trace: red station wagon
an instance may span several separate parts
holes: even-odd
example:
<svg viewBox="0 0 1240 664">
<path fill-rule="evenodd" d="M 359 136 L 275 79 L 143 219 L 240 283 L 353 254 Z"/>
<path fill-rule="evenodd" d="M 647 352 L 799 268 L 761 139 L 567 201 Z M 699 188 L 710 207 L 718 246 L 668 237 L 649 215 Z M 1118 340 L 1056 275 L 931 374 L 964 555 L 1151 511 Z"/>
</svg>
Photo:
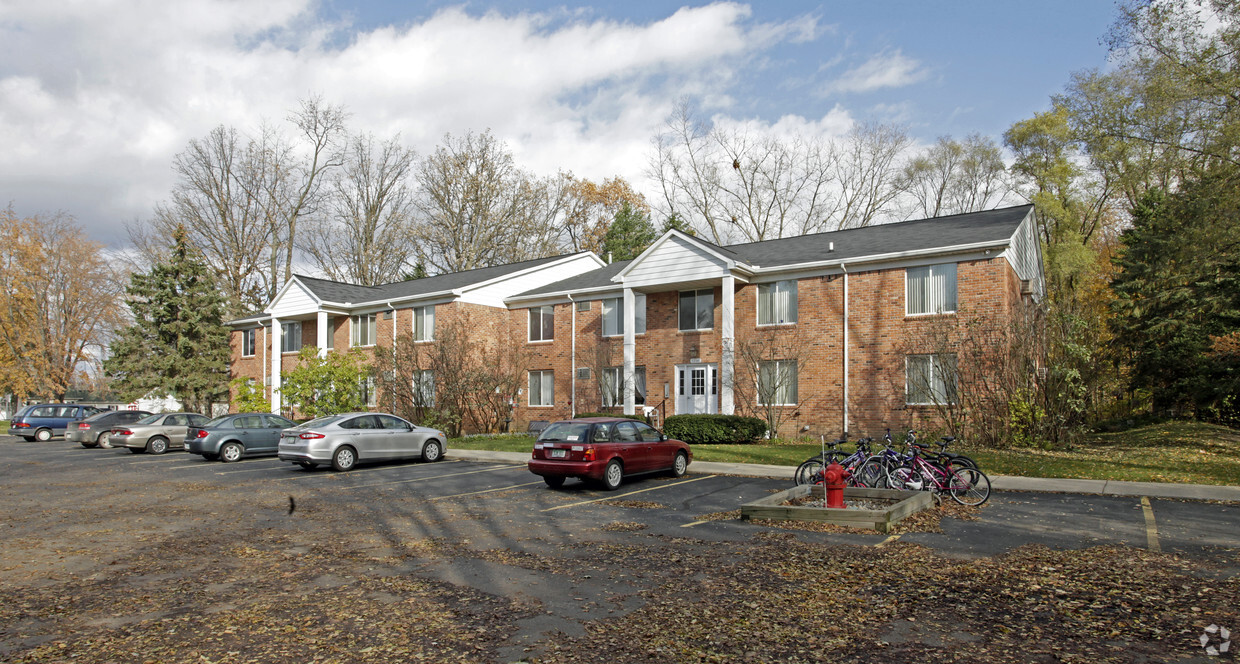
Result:
<svg viewBox="0 0 1240 664">
<path fill-rule="evenodd" d="M 558 488 L 570 477 L 600 482 L 605 490 L 616 490 L 624 477 L 649 473 L 668 472 L 676 477 L 684 476 L 692 456 L 689 445 L 679 440 L 669 439 L 657 430 L 643 422 L 622 418 L 596 417 L 557 421 L 544 428 L 535 443 L 528 467 L 531 472 L 542 477 L 549 487 Z"/>
</svg>

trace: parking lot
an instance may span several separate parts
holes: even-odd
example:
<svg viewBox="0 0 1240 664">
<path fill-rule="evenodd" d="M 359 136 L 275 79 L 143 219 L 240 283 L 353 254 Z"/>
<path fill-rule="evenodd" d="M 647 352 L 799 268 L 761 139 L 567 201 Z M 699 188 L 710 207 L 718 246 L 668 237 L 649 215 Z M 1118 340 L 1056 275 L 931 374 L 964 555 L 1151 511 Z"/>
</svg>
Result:
<svg viewBox="0 0 1240 664">
<path fill-rule="evenodd" d="M 653 477 L 627 482 L 615 493 L 572 482 L 554 491 L 520 465 L 447 459 L 441 462 L 362 466 L 351 472 L 310 471 L 267 457 L 227 465 L 177 451 L 155 457 L 116 449 L 87 449 L 62 441 L 30 443 L 0 438 L 0 489 L 7 518 L 0 530 L 0 661 L 129 661 L 126 652 L 161 661 L 267 661 L 423 659 L 430 661 L 682 661 L 661 651 L 730 653 L 760 646 L 775 661 L 813 661 L 800 644 L 772 645 L 781 632 L 767 627 L 757 645 L 733 638 L 731 647 L 698 633 L 689 651 L 681 640 L 653 633 L 631 639 L 615 635 L 668 621 L 666 610 L 685 620 L 690 634 L 736 607 L 770 617 L 767 602 L 783 602 L 805 570 L 771 566 L 771 557 L 816 561 L 818 576 L 833 576 L 829 561 L 856 566 L 926 559 L 941 569 L 968 570 L 1032 556 L 1076 561 L 1077 550 L 1104 551 L 1160 569 L 1167 584 L 1179 575 L 1213 580 L 1223 622 L 1236 610 L 1240 509 L 1230 504 L 1059 494 L 995 493 L 973 520 L 943 519 L 940 532 L 914 532 L 893 536 L 787 529 L 717 516 L 788 486 L 787 480 L 691 473 L 684 478 Z M 923 638 L 900 633 L 885 641 L 924 653 Z M 1214 603 L 1208 595 L 1197 603 L 1196 619 Z M 946 655 L 949 649 L 941 634 L 933 637 Z M 848 661 L 846 646 L 830 659 Z M 325 613 L 325 603 L 347 607 Z"/>
</svg>

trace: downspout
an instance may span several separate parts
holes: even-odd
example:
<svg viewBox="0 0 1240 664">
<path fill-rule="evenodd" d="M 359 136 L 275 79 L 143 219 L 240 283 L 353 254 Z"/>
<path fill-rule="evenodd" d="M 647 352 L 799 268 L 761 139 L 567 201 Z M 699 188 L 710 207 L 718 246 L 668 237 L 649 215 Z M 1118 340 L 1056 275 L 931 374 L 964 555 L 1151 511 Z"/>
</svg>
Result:
<svg viewBox="0 0 1240 664">
<path fill-rule="evenodd" d="M 568 298 L 570 305 L 570 405 L 570 419 L 575 418 L 576 414 L 576 383 L 577 379 L 576 358 L 576 310 L 573 296 L 569 293 Z"/>
<path fill-rule="evenodd" d="M 393 304 L 390 301 L 386 303 L 392 311 L 392 318 L 393 322 L 392 327 L 392 339 L 393 343 L 392 350 L 394 354 L 396 346 L 397 332 L 398 327 L 397 326 L 398 315 L 397 310 Z M 393 413 L 397 412 L 396 395 L 396 391 L 393 389 L 391 397 L 391 412 Z M 392 380 L 395 381 L 395 375 L 393 375 Z"/>
<path fill-rule="evenodd" d="M 840 267 L 843 273 L 843 422 L 843 438 L 847 438 L 849 425 L 849 379 L 850 375 L 849 368 L 849 293 L 848 272 L 845 264 L 841 262 Z"/>
</svg>

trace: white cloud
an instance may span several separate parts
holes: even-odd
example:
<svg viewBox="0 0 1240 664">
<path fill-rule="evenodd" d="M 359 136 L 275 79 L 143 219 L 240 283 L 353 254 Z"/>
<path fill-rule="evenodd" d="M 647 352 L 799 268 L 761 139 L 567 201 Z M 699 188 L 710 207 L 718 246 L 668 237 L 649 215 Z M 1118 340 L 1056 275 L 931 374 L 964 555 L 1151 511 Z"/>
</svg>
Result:
<svg viewBox="0 0 1240 664">
<path fill-rule="evenodd" d="M 848 71 L 827 86 L 826 92 L 831 93 L 871 92 L 879 89 L 903 87 L 924 80 L 929 74 L 928 70 L 917 60 L 904 56 L 898 48 L 893 52 L 885 52 Z"/>
<path fill-rule="evenodd" d="M 172 159 L 189 141 L 222 124 L 253 132 L 263 120 L 280 123 L 301 98 L 314 94 L 349 108 L 351 128 L 386 136 L 399 131 L 404 141 L 425 154 L 447 133 L 490 129 L 513 148 L 521 164 L 547 175 L 563 168 L 597 180 L 619 174 L 641 187 L 650 140 L 679 96 L 692 95 L 726 108 L 730 87 L 746 63 L 776 45 L 816 39 L 823 31 L 812 16 L 776 23 L 755 22 L 749 6 L 727 2 L 680 9 L 664 19 L 641 24 L 591 17 L 586 13 L 472 15 L 461 9 L 445 9 L 419 22 L 362 31 L 323 21 L 313 0 L 248 1 L 244 0 L 146 0 L 73 3 L 69 8 L 42 0 L 7 2 L 0 8 L 0 163 L 0 206 L 12 201 L 20 214 L 59 210 L 75 215 L 101 242 L 124 243 L 124 222 L 147 216 L 173 185 Z M 820 120 L 780 119 L 774 126 L 802 124 L 833 133 L 848 116 L 839 107 Z"/>
</svg>

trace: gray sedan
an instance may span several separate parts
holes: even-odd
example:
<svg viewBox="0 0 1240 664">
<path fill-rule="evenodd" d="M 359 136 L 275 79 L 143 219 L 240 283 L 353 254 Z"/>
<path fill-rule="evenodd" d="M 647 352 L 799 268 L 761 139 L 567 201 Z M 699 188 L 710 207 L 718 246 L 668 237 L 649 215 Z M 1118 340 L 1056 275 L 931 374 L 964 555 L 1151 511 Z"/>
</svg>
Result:
<svg viewBox="0 0 1240 664">
<path fill-rule="evenodd" d="M 209 419 L 199 413 L 163 413 L 149 416 L 130 425 L 114 426 L 111 430 L 109 441 L 113 447 L 127 447 L 131 453 L 149 452 L 153 454 L 161 454 L 170 449 L 185 449 L 184 443 L 189 427 L 205 424 Z"/>
<path fill-rule="evenodd" d="M 382 413 L 347 413 L 312 420 L 282 432 L 278 450 L 278 459 L 295 462 L 307 470 L 329 462 L 338 471 L 349 471 L 360 461 L 374 461 L 419 458 L 424 461 L 432 462 L 440 460 L 444 455 L 446 437 L 442 431 L 414 425 L 396 416 Z"/>
<path fill-rule="evenodd" d="M 226 462 L 234 462 L 248 456 L 270 455 L 276 453 L 281 430 L 297 425 L 293 422 L 280 416 L 268 413 L 240 413 L 221 416 L 197 427 L 190 427 L 186 441 L 187 450 L 191 453 L 198 454 L 209 460 L 220 460 Z"/>
</svg>

